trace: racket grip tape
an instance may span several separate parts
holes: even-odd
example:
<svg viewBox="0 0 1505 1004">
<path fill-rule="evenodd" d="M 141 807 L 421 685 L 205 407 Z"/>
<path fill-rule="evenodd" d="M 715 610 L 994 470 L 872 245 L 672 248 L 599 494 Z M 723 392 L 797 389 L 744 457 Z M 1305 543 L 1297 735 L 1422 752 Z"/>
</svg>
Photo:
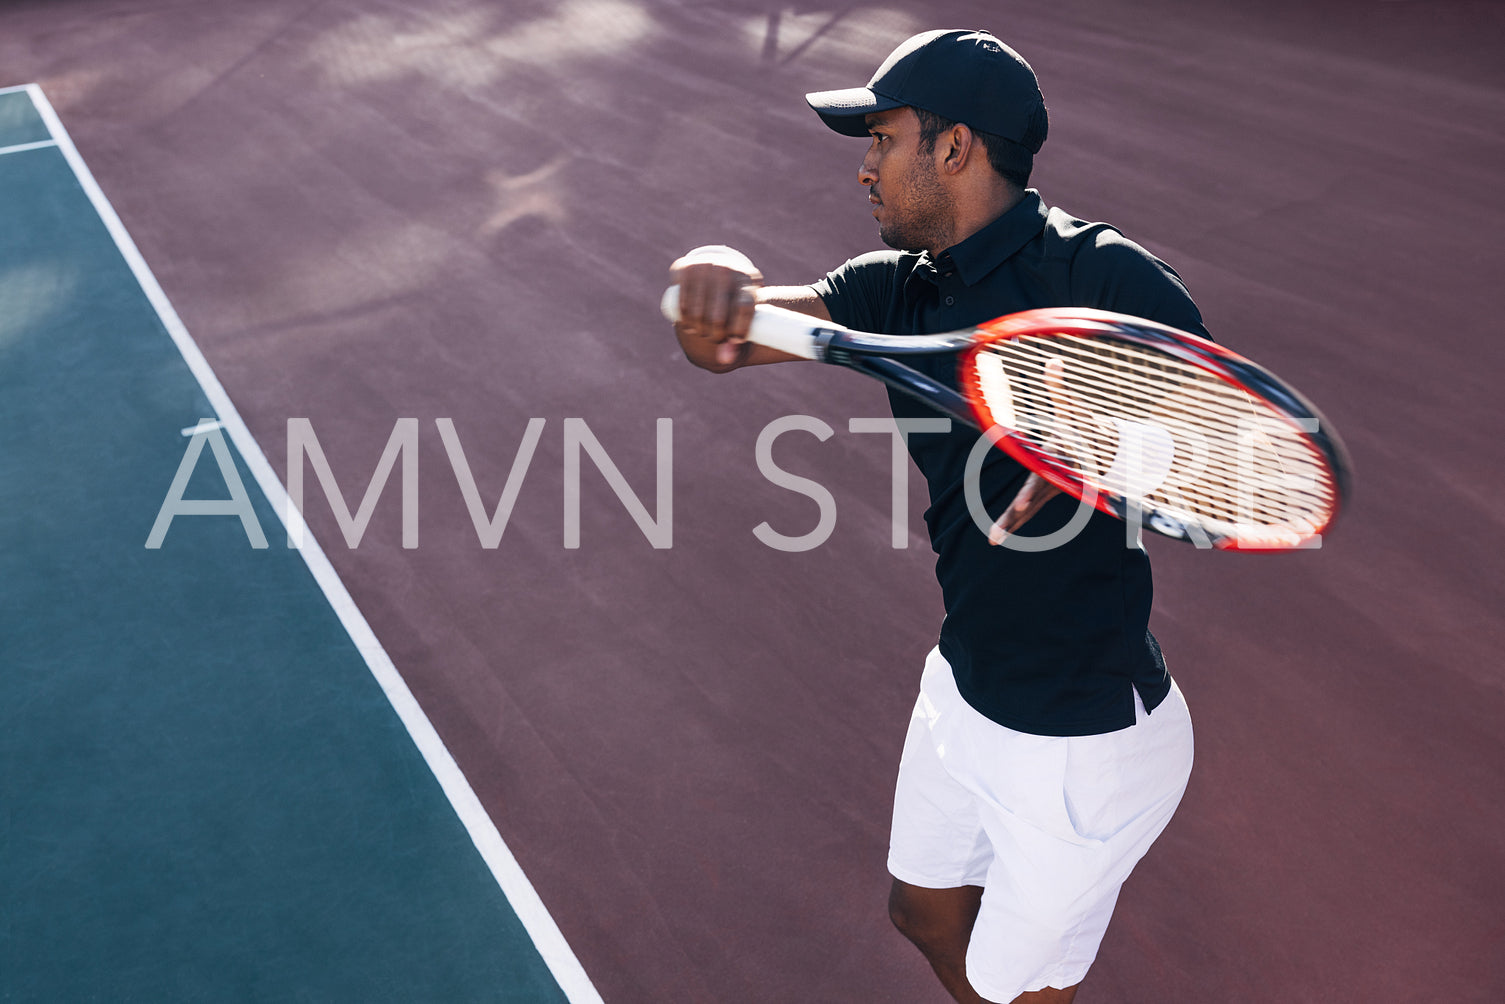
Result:
<svg viewBox="0 0 1505 1004">
<path fill-rule="evenodd" d="M 817 319 L 805 314 L 768 304 L 759 304 L 755 308 L 748 334 L 748 341 L 805 359 L 818 360 L 822 358 L 817 330 L 830 325 L 821 325 Z M 666 290 L 661 301 L 661 312 L 670 322 L 679 322 L 679 287 L 675 285 Z"/>
</svg>

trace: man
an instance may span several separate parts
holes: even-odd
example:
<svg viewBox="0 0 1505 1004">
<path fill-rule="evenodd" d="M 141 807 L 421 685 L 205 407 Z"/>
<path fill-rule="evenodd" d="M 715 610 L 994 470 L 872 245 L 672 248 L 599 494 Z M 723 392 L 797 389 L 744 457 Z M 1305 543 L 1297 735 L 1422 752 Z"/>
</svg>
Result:
<svg viewBox="0 0 1505 1004">
<path fill-rule="evenodd" d="M 1192 760 L 1191 720 L 1147 627 L 1152 589 L 1147 556 L 1126 525 L 1097 512 L 1071 532 L 1077 504 L 993 449 L 978 476 L 982 497 L 999 517 L 990 528 L 973 522 L 962 485 L 977 431 L 952 424 L 949 432 L 915 431 L 907 436 L 910 455 L 928 482 L 931 504 L 926 514 L 946 610 L 938 644 L 927 660 L 897 780 L 889 863 L 892 921 L 922 952 L 957 1001 L 1070 1002 L 1094 958 L 1123 881 L 1168 821 L 1184 791 Z M 917 34 L 891 53 L 866 87 L 806 95 L 826 125 L 843 134 L 871 137 L 859 173 L 888 251 L 861 255 L 810 286 L 766 287 L 756 266 L 730 247 L 699 248 L 673 263 L 670 280 L 681 285 L 679 340 L 690 361 L 715 373 L 792 358 L 744 340 L 755 302 L 774 303 L 858 329 L 898 334 L 946 332 L 1026 308 L 1087 305 L 1142 316 L 1205 335 L 1199 313 L 1174 271 L 1111 228 L 1047 208 L 1028 184 L 1032 163 L 1047 134 L 1047 114 L 1034 73 L 1021 57 L 988 33 L 953 30 Z M 937 412 L 891 391 L 895 419 L 937 418 Z M 955 360 L 938 358 L 929 374 L 955 386 Z"/>
</svg>

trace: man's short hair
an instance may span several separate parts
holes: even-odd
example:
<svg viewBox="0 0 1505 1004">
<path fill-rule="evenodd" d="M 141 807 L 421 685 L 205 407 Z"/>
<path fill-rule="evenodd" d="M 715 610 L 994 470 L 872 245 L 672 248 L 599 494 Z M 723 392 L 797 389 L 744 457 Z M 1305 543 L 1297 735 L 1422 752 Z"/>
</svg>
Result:
<svg viewBox="0 0 1505 1004">
<path fill-rule="evenodd" d="M 988 162 L 994 171 L 1021 190 L 1027 189 L 1032 169 L 1033 157 L 1028 148 L 998 135 L 981 131 L 969 126 L 974 135 L 981 143 L 987 153 Z M 927 153 L 933 153 L 936 141 L 940 135 L 960 123 L 920 108 L 913 108 L 920 122 L 920 142 L 922 150 Z"/>
</svg>

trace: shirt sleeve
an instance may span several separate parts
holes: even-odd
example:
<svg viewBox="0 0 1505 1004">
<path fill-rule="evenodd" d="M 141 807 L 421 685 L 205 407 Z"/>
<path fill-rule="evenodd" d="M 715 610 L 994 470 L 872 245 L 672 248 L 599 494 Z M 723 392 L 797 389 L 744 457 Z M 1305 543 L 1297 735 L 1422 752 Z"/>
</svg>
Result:
<svg viewBox="0 0 1505 1004">
<path fill-rule="evenodd" d="M 891 301 L 896 274 L 894 253 L 878 251 L 865 254 L 849 261 L 810 286 L 824 303 L 834 322 L 861 331 L 880 331 L 886 305 Z"/>
<path fill-rule="evenodd" d="M 1091 243 L 1085 243 L 1072 260 L 1071 281 L 1073 302 L 1082 305 L 1142 317 L 1204 337 L 1210 337 L 1198 309 L 1180 276 L 1167 264 L 1111 228 L 1105 227 L 1095 234 Z"/>
</svg>

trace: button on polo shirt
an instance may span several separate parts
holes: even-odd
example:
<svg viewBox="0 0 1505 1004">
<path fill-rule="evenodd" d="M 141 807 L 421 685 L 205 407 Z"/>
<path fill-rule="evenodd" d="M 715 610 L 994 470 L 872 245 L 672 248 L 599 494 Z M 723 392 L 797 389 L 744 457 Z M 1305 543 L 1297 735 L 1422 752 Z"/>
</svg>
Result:
<svg viewBox="0 0 1505 1004">
<path fill-rule="evenodd" d="M 946 612 L 938 642 L 965 700 L 988 718 L 1018 731 L 1057 736 L 1096 734 L 1127 727 L 1135 722 L 1134 689 L 1152 711 L 1171 686 L 1158 646 L 1147 628 L 1153 588 L 1148 557 L 1124 523 L 1093 509 L 1082 530 L 1052 550 L 1029 551 L 991 545 L 969 512 L 963 491 L 963 474 L 978 431 L 953 422 L 951 432 L 909 435 L 909 452 L 927 482 L 931 503 L 925 514 Z M 853 259 L 812 286 L 836 322 L 855 329 L 902 335 L 946 332 L 1026 309 L 1072 306 L 1106 309 L 1148 318 L 1206 336 L 1200 313 L 1172 268 L 1106 224 L 1088 223 L 1046 205 L 1032 189 L 1015 206 L 981 230 L 932 259 L 927 252 L 879 251 Z M 986 511 L 996 518 L 1023 484 L 1028 472 L 1000 450 L 989 449 L 979 483 Z M 1019 535 L 1037 538 L 1065 527 L 1077 510 L 1078 502 L 1063 494 L 1049 501 Z M 913 357 L 905 362 L 948 386 L 957 387 L 955 356 Z M 941 413 L 890 389 L 895 418 L 939 418 Z"/>
</svg>

